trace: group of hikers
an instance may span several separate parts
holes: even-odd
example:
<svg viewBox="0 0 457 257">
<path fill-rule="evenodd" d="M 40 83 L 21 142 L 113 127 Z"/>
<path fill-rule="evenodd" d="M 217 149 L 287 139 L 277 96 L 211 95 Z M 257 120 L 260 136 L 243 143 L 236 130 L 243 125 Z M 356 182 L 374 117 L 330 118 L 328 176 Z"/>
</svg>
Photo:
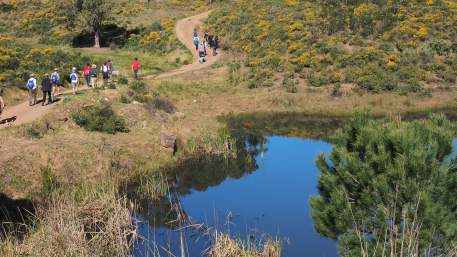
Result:
<svg viewBox="0 0 457 257">
<path fill-rule="evenodd" d="M 198 51 L 199 57 L 199 62 L 202 63 L 206 61 L 206 57 L 208 54 L 208 48 L 211 48 L 213 56 L 214 56 L 218 55 L 217 50 L 219 47 L 219 37 L 206 32 L 203 33 L 203 40 L 201 39 L 200 38 L 196 29 L 194 29 L 193 34 L 193 40 L 196 51 Z"/>
<path fill-rule="evenodd" d="M 90 88 L 96 88 L 99 84 L 97 80 L 101 72 L 103 81 L 103 85 L 107 84 L 112 79 L 114 68 L 113 64 L 110 59 L 102 64 L 99 71 L 96 64 L 89 63 L 83 68 L 81 74 L 76 67 L 73 67 L 68 77 L 62 78 L 57 67 L 55 68 L 51 74 L 46 73 L 41 80 L 41 88 L 43 93 L 42 106 L 50 104 L 56 101 L 56 96 L 60 95 L 61 89 L 64 85 L 63 79 L 68 81 L 71 85 L 73 95 L 76 95 L 80 82 L 80 78 L 84 78 L 85 84 Z M 200 39 L 197 30 L 193 30 L 194 43 L 196 50 L 199 54 L 199 62 L 202 63 L 206 61 L 206 57 L 208 54 L 208 48 L 211 48 L 213 56 L 218 55 L 219 41 L 219 37 L 208 33 L 203 33 L 203 40 Z M 35 106 L 38 102 L 38 84 L 36 74 L 31 74 L 26 84 L 29 93 L 28 100 L 30 106 Z M 134 80 L 139 80 L 140 61 L 135 57 L 131 67 Z M 3 95 L 3 89 L 0 89 L 0 116 L 4 109 L 5 105 L 2 97 Z"/>
<path fill-rule="evenodd" d="M 60 95 L 65 80 L 71 84 L 73 95 L 76 95 L 80 82 L 80 78 L 84 80 L 88 88 L 96 88 L 99 84 L 97 80 L 100 73 L 103 80 L 103 85 L 105 85 L 111 81 L 112 81 L 112 75 L 118 73 L 114 71 L 114 66 L 111 60 L 109 60 L 101 65 L 100 69 L 98 69 L 96 64 L 91 63 L 87 63 L 80 73 L 74 66 L 67 77 L 61 77 L 58 68 L 55 68 L 51 74 L 45 73 L 41 80 L 41 88 L 43 95 L 42 101 L 41 102 L 42 106 L 54 103 L 56 100 L 56 96 Z M 26 87 L 29 93 L 28 98 L 29 106 L 35 106 L 38 102 L 38 82 L 36 74 L 30 74 L 28 81 L 27 79 Z M 140 61 L 135 57 L 131 65 L 132 73 L 134 79 L 139 80 Z M 3 97 L 4 92 L 3 88 L 0 88 L 0 117 L 5 108 L 5 103 Z"/>
<path fill-rule="evenodd" d="M 95 88 L 98 85 L 97 80 L 99 73 L 96 64 L 87 63 L 87 64 L 83 69 L 81 74 L 76 67 L 73 67 L 67 79 L 62 78 L 57 67 L 51 74 L 45 73 L 41 81 L 41 87 L 43 95 L 42 105 L 50 104 L 56 101 L 56 96 L 60 95 L 61 89 L 64 85 L 64 80 L 67 80 L 71 85 L 73 95 L 76 95 L 80 82 L 80 77 L 83 77 L 87 86 Z M 31 74 L 29 79 L 27 81 L 26 86 L 29 92 L 29 106 L 37 105 L 38 85 L 36 74 Z M 113 70 L 113 66 L 111 60 L 109 60 L 103 64 L 100 69 L 102 75 L 104 85 L 110 80 Z"/>
</svg>

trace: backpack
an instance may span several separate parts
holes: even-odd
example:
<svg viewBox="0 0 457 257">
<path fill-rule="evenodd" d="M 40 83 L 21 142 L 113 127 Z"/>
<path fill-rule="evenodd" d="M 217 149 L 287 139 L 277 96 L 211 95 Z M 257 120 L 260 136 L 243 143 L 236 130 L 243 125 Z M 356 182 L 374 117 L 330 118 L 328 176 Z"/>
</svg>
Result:
<svg viewBox="0 0 457 257">
<path fill-rule="evenodd" d="M 59 79 L 58 80 L 58 75 L 55 73 L 54 72 L 51 76 L 51 79 L 52 83 L 57 84 Z"/>
<path fill-rule="evenodd" d="M 200 38 L 196 37 L 194 39 L 194 44 L 197 45 L 198 45 L 200 40 L 198 39 Z"/>
<path fill-rule="evenodd" d="M 76 82 L 77 81 L 77 77 L 76 73 L 72 73 L 70 76 L 70 78 L 72 82 Z"/>
<path fill-rule="evenodd" d="M 109 69 L 107 65 L 103 65 L 102 70 L 102 71 L 106 73 L 110 70 Z"/>
<path fill-rule="evenodd" d="M 33 90 L 35 86 L 35 83 L 33 79 L 29 79 L 27 85 L 27 87 L 31 90 Z"/>
</svg>

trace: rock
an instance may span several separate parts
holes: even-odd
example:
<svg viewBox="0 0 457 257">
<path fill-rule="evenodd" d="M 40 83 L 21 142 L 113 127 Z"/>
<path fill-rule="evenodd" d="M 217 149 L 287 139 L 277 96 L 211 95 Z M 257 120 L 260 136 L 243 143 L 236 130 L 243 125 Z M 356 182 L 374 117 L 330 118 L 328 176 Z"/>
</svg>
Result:
<svg viewBox="0 0 457 257">
<path fill-rule="evenodd" d="M 176 142 L 177 138 L 176 135 L 172 135 L 164 133 L 161 133 L 160 138 L 160 142 L 161 146 L 165 148 L 173 151 L 173 153 L 175 153 L 177 149 Z"/>
</svg>

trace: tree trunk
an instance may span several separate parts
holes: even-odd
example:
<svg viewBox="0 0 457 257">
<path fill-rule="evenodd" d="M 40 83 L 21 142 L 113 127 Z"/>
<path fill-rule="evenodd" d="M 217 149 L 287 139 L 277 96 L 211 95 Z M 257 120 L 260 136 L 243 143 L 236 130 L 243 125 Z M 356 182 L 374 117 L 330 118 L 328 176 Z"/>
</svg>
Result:
<svg viewBox="0 0 457 257">
<path fill-rule="evenodd" d="M 94 48 L 100 48 L 100 31 L 98 30 L 96 30 L 94 40 L 95 41 Z"/>
</svg>

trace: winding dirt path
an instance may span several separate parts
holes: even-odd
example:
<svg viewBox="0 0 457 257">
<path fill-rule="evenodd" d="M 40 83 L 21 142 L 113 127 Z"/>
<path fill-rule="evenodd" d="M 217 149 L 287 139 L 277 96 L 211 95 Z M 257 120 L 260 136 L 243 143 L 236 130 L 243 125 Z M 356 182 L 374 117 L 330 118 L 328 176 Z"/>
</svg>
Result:
<svg viewBox="0 0 457 257">
<path fill-rule="evenodd" d="M 219 49 L 218 51 L 218 55 L 212 56 L 211 50 L 208 48 L 208 55 L 205 63 L 199 63 L 199 58 L 198 53 L 195 49 L 193 42 L 193 30 L 200 27 L 208 16 L 211 11 L 210 11 L 193 16 L 183 19 L 177 22 L 175 30 L 177 37 L 192 53 L 193 57 L 193 61 L 191 64 L 183 66 L 175 70 L 157 75 L 152 75 L 144 78 L 147 79 L 161 79 L 173 77 L 182 74 L 203 69 L 209 67 L 217 61 L 223 56 L 223 52 Z M 201 41 L 202 39 L 203 33 L 200 29 L 199 34 Z"/>
<path fill-rule="evenodd" d="M 182 67 L 178 69 L 157 75 L 144 77 L 144 79 L 160 79 L 173 77 L 185 73 L 203 69 L 209 67 L 222 57 L 222 51 L 218 51 L 219 54 L 216 56 L 208 55 L 206 63 L 200 64 L 198 61 L 199 57 L 197 52 L 195 50 L 193 43 L 193 38 L 192 34 L 193 30 L 203 24 L 204 20 L 208 17 L 210 11 L 204 13 L 183 19 L 178 21 L 176 25 L 176 35 L 181 42 L 192 51 L 193 59 L 193 63 Z M 11 125 L 19 125 L 29 123 L 39 119 L 53 110 L 55 106 L 62 102 L 65 97 L 71 97 L 70 91 L 66 91 L 61 97 L 60 101 L 51 105 L 42 106 L 40 104 L 30 107 L 27 101 L 17 105 L 9 107 L 7 106 L 0 119 L 5 119 L 16 116 L 17 120 Z M 0 129 L 7 127 L 6 125 L 0 125 Z M 198 35 L 202 35 L 201 30 Z"/>
</svg>

